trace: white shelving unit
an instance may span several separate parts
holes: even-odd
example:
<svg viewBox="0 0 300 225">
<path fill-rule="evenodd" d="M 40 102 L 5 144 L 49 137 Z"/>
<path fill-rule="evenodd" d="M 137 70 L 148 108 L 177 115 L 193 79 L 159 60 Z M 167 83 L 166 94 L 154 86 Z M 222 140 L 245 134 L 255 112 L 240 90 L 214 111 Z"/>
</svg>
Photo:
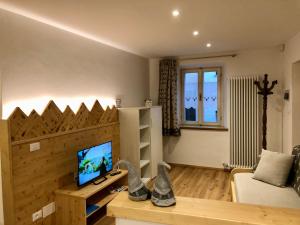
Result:
<svg viewBox="0 0 300 225">
<path fill-rule="evenodd" d="M 139 171 L 142 180 L 146 183 L 156 176 L 157 172 L 156 169 L 158 161 L 162 160 L 162 153 L 161 114 L 161 107 L 133 107 L 129 108 L 120 108 L 119 111 L 120 129 L 121 151 L 121 158 L 130 161 Z M 154 116 L 159 117 L 157 118 L 153 118 Z M 157 146 L 153 149 L 152 146 Z M 155 121 L 155 124 L 152 122 Z"/>
<path fill-rule="evenodd" d="M 141 130 L 151 127 L 149 125 L 140 125 L 140 130 Z"/>
<path fill-rule="evenodd" d="M 140 149 L 142 149 L 150 145 L 150 142 L 141 142 L 140 145 Z"/>
<path fill-rule="evenodd" d="M 140 160 L 140 167 L 141 169 L 149 164 L 150 164 L 150 160 Z"/>
</svg>

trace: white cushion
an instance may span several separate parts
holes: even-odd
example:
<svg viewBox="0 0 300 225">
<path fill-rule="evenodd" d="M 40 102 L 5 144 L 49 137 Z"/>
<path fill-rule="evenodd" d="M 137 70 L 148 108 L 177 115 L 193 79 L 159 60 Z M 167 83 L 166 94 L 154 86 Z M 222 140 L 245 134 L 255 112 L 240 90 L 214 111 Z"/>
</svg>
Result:
<svg viewBox="0 0 300 225">
<path fill-rule="evenodd" d="M 262 150 L 261 158 L 255 171 L 254 174 L 253 178 L 259 180 L 263 181 L 267 183 L 275 185 L 281 187 L 285 186 L 287 180 L 293 163 L 294 157 L 294 156 L 286 154 L 275 152 L 264 150 Z"/>
<path fill-rule="evenodd" d="M 235 185 L 237 202 L 242 203 L 271 206 L 273 207 L 294 208 L 300 208 L 300 198 L 296 192 L 292 187 L 279 187 L 269 184 L 253 179 L 253 173 L 238 173 L 234 175 L 234 181 Z"/>
</svg>

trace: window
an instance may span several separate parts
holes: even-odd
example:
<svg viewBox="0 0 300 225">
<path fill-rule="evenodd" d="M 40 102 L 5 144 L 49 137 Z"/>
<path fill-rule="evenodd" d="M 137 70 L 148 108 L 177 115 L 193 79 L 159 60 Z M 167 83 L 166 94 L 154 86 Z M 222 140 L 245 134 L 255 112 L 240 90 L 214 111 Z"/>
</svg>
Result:
<svg viewBox="0 0 300 225">
<path fill-rule="evenodd" d="M 182 86 L 181 94 L 182 96 L 182 124 L 190 125 L 216 126 L 221 125 L 222 116 L 221 107 L 221 68 L 197 68 L 195 69 L 183 69 L 181 78 Z"/>
</svg>

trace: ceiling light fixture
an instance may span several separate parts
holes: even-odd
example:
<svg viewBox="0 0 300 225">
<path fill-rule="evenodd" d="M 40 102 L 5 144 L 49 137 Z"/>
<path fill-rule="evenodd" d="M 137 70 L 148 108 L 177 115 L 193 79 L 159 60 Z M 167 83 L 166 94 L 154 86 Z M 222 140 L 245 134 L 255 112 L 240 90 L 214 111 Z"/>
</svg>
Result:
<svg viewBox="0 0 300 225">
<path fill-rule="evenodd" d="M 180 14 L 179 10 L 175 9 L 177 10 L 173 10 L 172 13 L 173 17 L 178 17 Z"/>
<path fill-rule="evenodd" d="M 206 46 L 208 48 L 209 48 L 213 45 L 211 43 L 207 43 Z"/>
<path fill-rule="evenodd" d="M 199 35 L 199 31 L 195 30 L 194 32 L 193 30 L 193 36 L 198 36 Z"/>
</svg>

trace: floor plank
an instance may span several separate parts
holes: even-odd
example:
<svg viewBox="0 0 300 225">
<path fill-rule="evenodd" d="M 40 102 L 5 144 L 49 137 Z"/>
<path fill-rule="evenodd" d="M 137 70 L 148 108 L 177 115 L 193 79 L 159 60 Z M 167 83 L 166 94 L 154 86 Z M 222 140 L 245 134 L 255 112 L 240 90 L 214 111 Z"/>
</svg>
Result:
<svg viewBox="0 0 300 225">
<path fill-rule="evenodd" d="M 172 167 L 172 169 L 170 172 L 170 178 L 172 182 L 174 192 L 176 197 L 177 196 L 200 198 L 227 201 L 231 201 L 230 184 L 229 173 L 221 170 L 206 168 L 195 167 L 185 166 L 179 166 L 177 165 Z M 115 225 L 114 219 L 110 217 L 105 218 L 95 225 Z M 150 189 L 152 188 L 153 182 L 152 180 L 149 184 Z"/>
<path fill-rule="evenodd" d="M 176 196 L 190 197 L 199 198 L 219 200 L 226 201 L 231 201 L 230 184 L 229 178 L 230 174 L 221 170 L 206 168 L 183 166 L 174 166 L 170 173 L 170 177 L 172 181 L 173 185 L 174 192 Z"/>
</svg>

